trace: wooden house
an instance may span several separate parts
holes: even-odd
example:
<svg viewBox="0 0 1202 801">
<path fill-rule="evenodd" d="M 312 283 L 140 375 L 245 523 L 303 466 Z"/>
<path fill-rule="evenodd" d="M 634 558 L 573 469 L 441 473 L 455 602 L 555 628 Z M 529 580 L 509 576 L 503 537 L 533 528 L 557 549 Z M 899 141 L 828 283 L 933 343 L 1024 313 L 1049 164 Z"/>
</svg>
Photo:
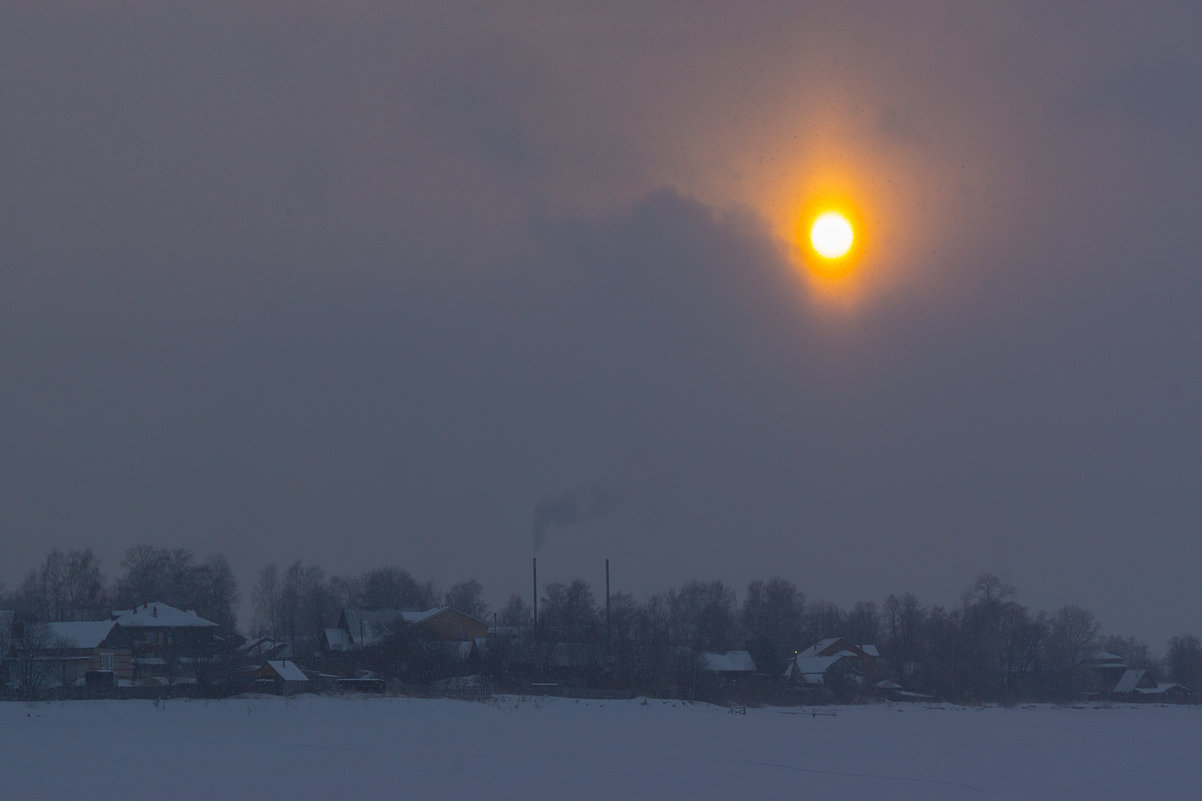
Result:
<svg viewBox="0 0 1202 801">
<path fill-rule="evenodd" d="M 325 630 L 323 640 L 324 650 L 336 652 L 352 651 L 377 645 L 384 641 L 390 634 L 406 628 L 423 634 L 434 640 L 452 642 L 470 642 L 488 636 L 487 623 L 448 606 L 425 610 L 409 610 L 394 608 L 344 608 L 340 613 L 337 626 Z"/>
<path fill-rule="evenodd" d="M 795 652 L 785 669 L 784 678 L 797 683 L 820 685 L 825 684 L 834 672 L 849 673 L 859 680 L 871 674 L 880 657 L 875 645 L 858 645 L 840 637 L 822 639 L 808 648 Z"/>
<path fill-rule="evenodd" d="M 310 679 L 295 663 L 289 660 L 267 660 L 254 672 L 254 676 L 258 682 L 270 685 L 276 692 L 286 695 L 306 691 L 310 688 Z"/>
<path fill-rule="evenodd" d="M 177 681 L 206 683 L 211 678 L 208 668 L 224 661 L 232 660 L 244 638 L 198 615 L 194 610 L 183 610 L 161 602 L 150 602 L 113 613 L 113 622 L 117 628 L 126 633 L 132 650 L 133 681 L 152 680 L 156 683 L 172 683 Z"/>
</svg>

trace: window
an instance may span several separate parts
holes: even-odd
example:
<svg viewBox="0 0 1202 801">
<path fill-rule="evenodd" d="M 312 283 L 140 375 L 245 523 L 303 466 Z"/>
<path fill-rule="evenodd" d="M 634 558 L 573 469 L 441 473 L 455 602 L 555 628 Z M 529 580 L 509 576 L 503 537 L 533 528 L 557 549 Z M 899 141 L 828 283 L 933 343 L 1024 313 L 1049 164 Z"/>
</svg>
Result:
<svg viewBox="0 0 1202 801">
<path fill-rule="evenodd" d="M 101 652 L 99 655 L 99 670 L 114 670 L 115 653 L 109 652 Z"/>
</svg>

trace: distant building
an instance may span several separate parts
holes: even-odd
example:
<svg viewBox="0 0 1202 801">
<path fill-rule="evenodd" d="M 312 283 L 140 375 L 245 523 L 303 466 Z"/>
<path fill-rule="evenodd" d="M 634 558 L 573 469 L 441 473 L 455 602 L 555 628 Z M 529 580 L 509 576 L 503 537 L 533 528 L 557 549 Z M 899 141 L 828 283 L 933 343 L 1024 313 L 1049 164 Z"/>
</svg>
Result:
<svg viewBox="0 0 1202 801">
<path fill-rule="evenodd" d="M 255 678 L 261 683 L 268 683 L 278 692 L 287 695 L 307 690 L 311 683 L 309 678 L 294 662 L 287 660 L 267 660 L 254 673 Z"/>
<path fill-rule="evenodd" d="M 198 615 L 194 610 L 183 610 L 161 602 L 148 602 L 127 610 L 114 611 L 112 617 L 116 627 L 127 634 L 132 651 L 132 680 L 136 682 L 151 681 L 162 684 L 193 681 L 205 683 L 210 679 L 209 668 L 234 657 L 244 638 Z"/>
<path fill-rule="evenodd" d="M 857 645 L 843 638 L 838 637 L 821 640 L 808 648 L 796 652 L 784 671 L 784 679 L 804 684 L 825 685 L 833 671 L 849 672 L 859 680 L 870 673 L 879 659 L 879 653 L 875 645 Z"/>
<path fill-rule="evenodd" d="M 488 633 L 487 623 L 451 607 L 445 606 L 426 610 L 409 610 L 394 608 L 345 608 L 341 611 L 337 625 L 324 631 L 323 644 L 325 651 L 346 652 L 379 645 L 392 633 L 403 628 L 410 628 L 437 640 L 453 642 L 468 642 L 487 637 Z"/>
</svg>

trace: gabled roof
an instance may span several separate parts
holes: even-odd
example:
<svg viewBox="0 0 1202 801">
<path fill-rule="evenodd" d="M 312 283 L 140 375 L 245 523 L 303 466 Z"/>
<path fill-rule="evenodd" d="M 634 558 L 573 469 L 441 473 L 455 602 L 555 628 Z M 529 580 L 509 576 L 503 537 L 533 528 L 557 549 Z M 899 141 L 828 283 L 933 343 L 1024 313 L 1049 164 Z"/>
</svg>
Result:
<svg viewBox="0 0 1202 801">
<path fill-rule="evenodd" d="M 1097 668 L 1106 667 L 1110 668 L 1127 667 L 1126 663 L 1121 656 L 1102 650 L 1098 650 L 1083 660 L 1083 664 Z"/>
<path fill-rule="evenodd" d="M 153 602 L 139 605 L 133 609 L 114 613 L 117 624 L 124 628 L 183 628 L 216 627 L 216 623 L 200 617 L 192 610 L 185 611 L 161 602 Z"/>
<path fill-rule="evenodd" d="M 405 618 L 406 610 L 395 608 L 368 608 L 352 607 L 343 609 L 340 615 L 339 625 L 345 632 L 349 640 L 347 647 L 359 648 L 377 644 L 386 636 L 389 628 Z"/>
<path fill-rule="evenodd" d="M 857 645 L 841 637 L 824 638 L 808 648 L 798 652 L 797 656 L 802 658 L 815 657 L 824 657 L 840 655 L 857 657 L 862 656 L 879 657 L 879 653 L 875 645 Z"/>
<path fill-rule="evenodd" d="M 393 608 L 360 608 L 356 607 L 344 608 L 340 614 L 339 627 L 344 629 L 349 640 L 341 647 L 336 647 L 334 642 L 327 633 L 327 640 L 332 650 L 345 650 L 351 648 L 368 647 L 377 644 L 387 635 L 389 628 L 401 621 L 409 625 L 419 625 L 448 612 L 453 612 L 487 627 L 486 623 L 449 606 L 443 606 L 425 610 L 416 610 Z"/>
<path fill-rule="evenodd" d="M 1143 669 L 1128 669 L 1115 685 L 1112 691 L 1116 693 L 1127 693 L 1135 691 L 1147 671 Z"/>
<path fill-rule="evenodd" d="M 45 624 L 51 641 L 50 647 L 57 647 L 79 649 L 93 649 L 99 646 L 108 636 L 117 622 L 109 619 L 108 621 L 68 622 L 52 622 Z"/>
<path fill-rule="evenodd" d="M 238 647 L 239 651 L 245 653 L 256 651 L 274 650 L 285 645 L 285 643 L 278 641 L 267 635 L 264 635 L 247 641 Z"/>
<path fill-rule="evenodd" d="M 275 673 L 284 681 L 310 681 L 305 674 L 294 662 L 285 660 L 268 660 L 265 664 L 271 671 Z"/>
<path fill-rule="evenodd" d="M 350 648 L 352 644 L 348 632 L 341 628 L 336 627 L 334 628 L 325 628 L 324 631 L 326 650 L 333 651 L 344 651 Z"/>
<path fill-rule="evenodd" d="M 732 651 L 723 653 L 715 652 L 701 652 L 705 671 L 716 672 L 727 672 L 754 673 L 756 669 L 755 664 L 749 652 L 745 651 Z"/>
<path fill-rule="evenodd" d="M 1176 690 L 1182 693 L 1190 693 L 1189 688 L 1183 685 L 1175 683 L 1160 683 L 1150 688 L 1136 688 L 1135 692 L 1145 695 L 1169 694 Z"/>
<path fill-rule="evenodd" d="M 836 663 L 848 656 L 853 655 L 848 652 L 840 652 L 839 654 L 828 656 L 803 656 L 799 655 L 792 660 L 785 672 L 785 677 L 799 677 L 810 683 L 822 683 L 825 672 Z"/>
</svg>

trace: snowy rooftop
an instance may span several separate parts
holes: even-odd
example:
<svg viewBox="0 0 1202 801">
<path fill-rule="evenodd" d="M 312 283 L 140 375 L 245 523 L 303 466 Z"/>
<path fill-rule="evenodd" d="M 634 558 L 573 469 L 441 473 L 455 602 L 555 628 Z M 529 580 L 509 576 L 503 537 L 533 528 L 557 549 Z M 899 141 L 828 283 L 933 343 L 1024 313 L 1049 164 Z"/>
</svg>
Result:
<svg viewBox="0 0 1202 801">
<path fill-rule="evenodd" d="M 216 627 L 216 623 L 200 617 L 192 610 L 185 611 L 161 602 L 152 602 L 135 607 L 135 609 L 114 613 L 117 623 L 124 628 L 143 627 L 164 627 L 173 628 L 196 627 Z"/>
<path fill-rule="evenodd" d="M 823 657 L 813 656 L 797 656 L 786 672 L 786 676 L 794 670 L 809 683 L 822 683 L 825 672 L 834 664 L 846 656 L 849 652 L 842 652 L 836 655 Z"/>
<path fill-rule="evenodd" d="M 98 647 L 110 633 L 116 622 L 108 619 L 108 621 L 72 622 L 52 622 L 46 624 L 49 635 L 56 644 L 61 642 L 61 647 L 81 649 L 92 649 Z"/>
<path fill-rule="evenodd" d="M 873 657 L 879 657 L 877 646 L 870 644 L 856 645 L 840 637 L 832 637 L 820 640 L 808 648 L 798 652 L 798 657 L 816 657 L 823 656 L 823 652 L 840 642 L 845 642 Z M 858 656 L 860 655 L 845 649 L 841 649 L 838 653 L 842 655 Z"/>
<path fill-rule="evenodd" d="M 1134 691 L 1147 670 L 1139 669 L 1128 669 L 1122 676 L 1113 688 L 1113 692 L 1120 693 L 1126 693 Z"/>
<path fill-rule="evenodd" d="M 284 681 L 308 681 L 308 678 L 293 661 L 287 661 L 269 660 L 266 664 L 272 668 Z"/>
<path fill-rule="evenodd" d="M 345 621 L 349 642 L 341 646 L 337 645 L 327 629 L 327 639 L 332 650 L 344 650 L 351 647 L 359 647 L 375 645 L 386 636 L 390 627 L 401 621 L 410 625 L 420 624 L 454 608 L 449 606 L 443 606 L 424 610 L 418 610 L 394 608 L 344 608 L 339 622 Z"/>
</svg>

